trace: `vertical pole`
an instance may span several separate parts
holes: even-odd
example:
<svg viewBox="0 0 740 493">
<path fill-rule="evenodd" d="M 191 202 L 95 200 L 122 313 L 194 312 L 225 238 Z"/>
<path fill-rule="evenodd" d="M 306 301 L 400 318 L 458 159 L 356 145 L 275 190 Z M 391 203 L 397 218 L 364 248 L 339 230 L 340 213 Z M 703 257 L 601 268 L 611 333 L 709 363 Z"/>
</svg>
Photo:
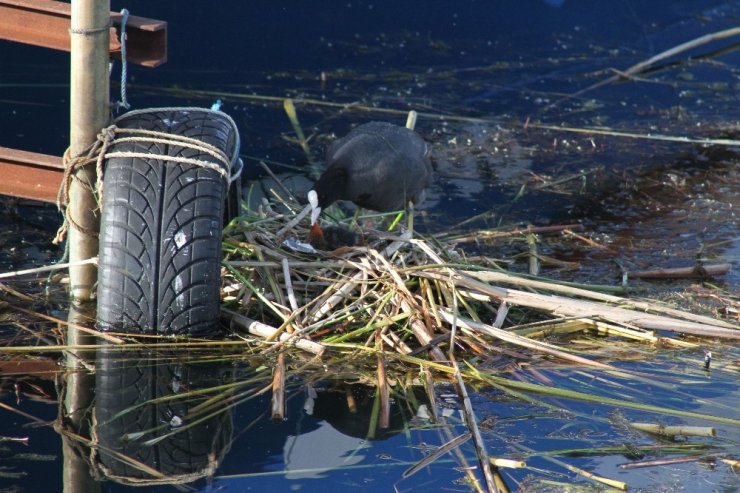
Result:
<svg viewBox="0 0 740 493">
<path fill-rule="evenodd" d="M 93 402 L 95 383 L 95 375 L 89 369 L 95 365 L 95 351 L 68 350 L 64 352 L 64 372 L 59 374 L 57 378 L 61 379 L 59 399 L 61 400 L 60 413 L 58 423 L 73 434 L 85 437 L 91 437 L 91 407 Z M 75 438 L 61 433 L 63 449 L 63 493 L 98 493 L 102 491 L 101 482 L 94 480 L 90 465 L 85 460 L 85 453 L 80 453 L 82 443 L 75 443 Z M 69 308 L 68 323 L 61 331 L 66 333 L 65 342 L 70 347 L 96 343 L 95 337 L 80 331 L 76 326 L 88 323 L 95 315 L 73 305 Z"/>
<path fill-rule="evenodd" d="M 108 51 L 109 41 L 110 0 L 71 0 L 71 83 L 70 106 L 70 150 L 73 157 L 95 141 L 98 132 L 107 125 L 109 118 L 109 80 L 108 71 L 109 55 Z M 75 263 L 98 255 L 99 212 L 93 192 L 96 176 L 94 165 L 77 170 L 70 186 L 68 211 L 70 219 L 69 234 L 70 262 Z M 93 289 L 97 276 L 97 268 L 91 264 L 70 267 L 70 286 L 72 298 L 76 301 L 89 301 L 93 296 Z"/>
</svg>

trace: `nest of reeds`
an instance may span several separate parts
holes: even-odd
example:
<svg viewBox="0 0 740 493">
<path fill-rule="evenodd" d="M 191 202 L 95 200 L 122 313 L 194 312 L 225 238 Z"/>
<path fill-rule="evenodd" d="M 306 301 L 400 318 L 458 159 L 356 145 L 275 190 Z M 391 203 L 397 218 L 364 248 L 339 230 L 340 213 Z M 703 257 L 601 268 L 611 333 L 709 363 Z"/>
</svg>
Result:
<svg viewBox="0 0 740 493">
<path fill-rule="evenodd" d="M 265 352 L 280 350 L 274 373 L 277 379 L 284 378 L 286 353 L 307 351 L 319 356 L 333 372 L 357 371 L 377 386 L 380 403 L 379 428 L 387 421 L 389 385 L 410 380 L 407 374 L 415 372 L 414 381 L 425 386 L 434 409 L 434 374 L 457 387 L 471 435 L 476 441 L 481 466 L 485 469 L 489 464 L 467 396 L 466 382 L 487 385 L 521 397 L 521 391 L 558 395 L 558 390 L 547 386 L 520 382 L 501 377 L 507 365 L 538 363 L 538 367 L 567 364 L 610 372 L 618 369 L 605 361 L 631 341 L 682 348 L 696 346 L 697 337 L 737 339 L 740 333 L 732 323 L 671 308 L 656 302 L 626 299 L 599 291 L 510 273 L 484 258 L 469 259 L 454 241 L 414 232 L 412 220 L 394 221 L 392 216 L 372 216 L 375 226 L 369 226 L 365 217 L 336 220 L 336 224 L 356 245 L 333 246 L 331 251 L 313 250 L 306 242 L 310 232 L 305 209 L 293 200 L 281 200 L 275 204 L 264 202 L 258 211 L 249 211 L 229 224 L 225 231 L 224 314 L 234 328 L 245 330 L 265 344 Z M 566 391 L 567 397 L 625 406 L 654 412 L 695 417 L 699 414 Z M 608 335 L 614 352 L 605 345 L 572 344 L 574 337 Z"/>
<path fill-rule="evenodd" d="M 250 211 L 230 223 L 225 230 L 225 314 L 237 315 L 236 324 L 249 327 L 248 320 L 265 325 L 253 333 L 274 341 L 312 341 L 322 345 L 320 351 L 340 344 L 421 356 L 434 361 L 449 361 L 451 354 L 488 355 L 514 347 L 584 364 L 583 358 L 542 338 L 585 331 L 683 347 L 692 343 L 673 337 L 669 333 L 732 339 L 740 338 L 736 325 L 713 318 L 676 310 L 656 302 L 629 299 L 603 293 L 597 285 L 593 289 L 508 273 L 493 260 L 477 257 L 474 262 L 452 241 L 413 232 L 413 220 L 399 221 L 400 215 L 375 215 L 335 220 L 326 233 L 339 240 L 329 241 L 329 250 L 315 250 L 308 244 L 309 224 L 301 205 L 286 199 L 277 204 L 263 203 L 259 211 Z"/>
</svg>

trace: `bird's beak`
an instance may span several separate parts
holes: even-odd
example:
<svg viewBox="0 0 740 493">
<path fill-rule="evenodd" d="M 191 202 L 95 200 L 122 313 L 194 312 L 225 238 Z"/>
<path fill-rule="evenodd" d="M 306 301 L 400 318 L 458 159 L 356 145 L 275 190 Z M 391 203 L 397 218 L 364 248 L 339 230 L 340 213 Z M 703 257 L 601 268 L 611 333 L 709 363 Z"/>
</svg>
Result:
<svg viewBox="0 0 740 493">
<path fill-rule="evenodd" d="M 322 210 L 318 204 L 318 200 L 317 193 L 313 190 L 308 191 L 308 200 L 311 207 L 311 225 L 315 225 Z"/>
<path fill-rule="evenodd" d="M 311 210 L 311 225 L 317 224 L 318 218 L 322 210 L 319 206 Z"/>
</svg>

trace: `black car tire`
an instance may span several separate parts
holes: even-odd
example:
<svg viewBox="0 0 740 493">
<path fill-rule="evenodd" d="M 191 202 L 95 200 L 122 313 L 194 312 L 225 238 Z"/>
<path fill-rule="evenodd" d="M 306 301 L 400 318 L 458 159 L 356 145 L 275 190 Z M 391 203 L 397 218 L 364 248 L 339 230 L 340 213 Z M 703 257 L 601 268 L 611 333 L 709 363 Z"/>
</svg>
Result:
<svg viewBox="0 0 740 493">
<path fill-rule="evenodd" d="M 137 141 L 122 139 L 107 151 L 118 156 L 106 160 L 102 201 L 97 307 L 98 326 L 102 330 L 147 334 L 208 335 L 217 330 L 219 320 L 221 239 L 225 205 L 229 184 L 217 170 L 195 164 L 176 162 L 176 159 L 215 163 L 220 161 L 209 153 L 185 144 L 179 145 L 165 139 Z M 226 156 L 238 155 L 239 136 L 231 118 L 220 112 L 192 109 L 169 109 L 127 114 L 115 121 L 118 128 L 149 130 L 191 138 L 222 150 Z M 138 157 L 119 157 L 127 152 Z"/>
</svg>

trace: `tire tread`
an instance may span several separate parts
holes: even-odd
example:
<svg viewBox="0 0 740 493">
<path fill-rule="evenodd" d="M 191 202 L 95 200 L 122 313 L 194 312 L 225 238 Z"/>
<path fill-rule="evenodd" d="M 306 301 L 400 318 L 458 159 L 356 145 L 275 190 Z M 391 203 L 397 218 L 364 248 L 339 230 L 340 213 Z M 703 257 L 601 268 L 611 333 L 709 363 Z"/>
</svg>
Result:
<svg viewBox="0 0 740 493">
<path fill-rule="evenodd" d="M 187 147 L 154 143 L 125 142 L 112 147 L 112 151 L 150 152 L 153 158 L 112 158 L 107 161 L 103 193 L 99 267 L 98 324 L 101 329 L 126 332 L 189 335 L 202 335 L 214 332 L 219 316 L 221 233 L 227 187 L 221 175 L 212 170 L 188 164 L 173 164 L 155 156 L 175 156 L 217 162 L 209 154 Z M 195 138 L 228 152 L 236 140 L 231 126 L 225 118 L 213 118 L 213 114 L 183 111 L 141 114 L 119 121 L 118 125 L 175 134 Z"/>
</svg>

